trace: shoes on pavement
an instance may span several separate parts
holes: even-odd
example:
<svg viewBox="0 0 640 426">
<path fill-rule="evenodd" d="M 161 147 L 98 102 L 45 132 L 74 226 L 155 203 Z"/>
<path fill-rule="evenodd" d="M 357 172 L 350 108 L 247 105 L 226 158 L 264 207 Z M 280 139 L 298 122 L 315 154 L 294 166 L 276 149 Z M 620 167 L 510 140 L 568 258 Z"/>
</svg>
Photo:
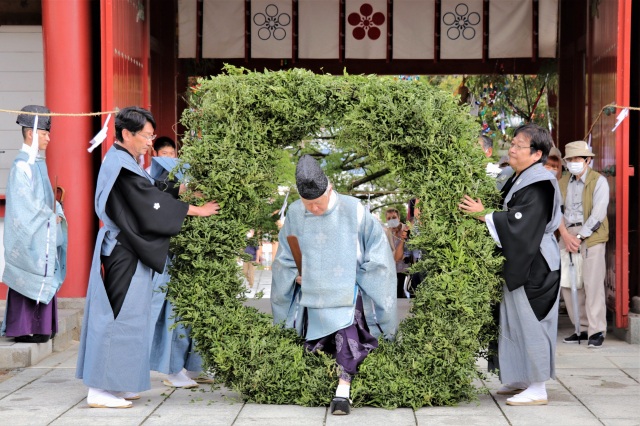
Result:
<svg viewBox="0 0 640 426">
<path fill-rule="evenodd" d="M 605 338 L 602 332 L 598 332 L 589 337 L 588 342 L 588 348 L 592 349 L 596 349 L 601 348 Z"/>
<path fill-rule="evenodd" d="M 180 388 L 187 389 L 195 388 L 199 386 L 197 382 L 188 377 L 182 370 L 179 373 L 173 374 L 167 376 L 167 379 L 163 380 L 163 384 L 170 387 Z"/>
<path fill-rule="evenodd" d="M 113 395 L 117 397 L 122 398 L 128 401 L 131 401 L 140 399 L 140 395 L 138 393 L 132 392 L 128 392 L 125 391 L 121 392 L 112 392 Z"/>
<path fill-rule="evenodd" d="M 20 343 L 44 343 L 48 342 L 51 336 L 50 335 L 42 334 L 31 334 L 33 335 L 28 335 L 18 336 L 14 338 L 15 342 Z"/>
<path fill-rule="evenodd" d="M 505 384 L 500 387 L 496 393 L 499 395 L 515 395 L 520 393 L 526 389 L 528 387 L 527 384 L 521 383 L 512 383 L 510 384 Z"/>
<path fill-rule="evenodd" d="M 543 399 L 538 399 L 534 397 L 528 396 L 524 396 L 521 394 L 519 394 L 507 399 L 506 404 L 513 406 L 528 406 L 543 405 L 547 405 L 549 401 L 545 398 Z"/>
<path fill-rule="evenodd" d="M 109 392 L 105 390 L 94 388 L 89 388 L 87 399 L 87 403 L 90 407 L 95 408 L 128 408 L 132 407 L 132 402 L 128 401 L 123 398 L 118 397 Z"/>
<path fill-rule="evenodd" d="M 525 406 L 546 405 L 548 404 L 546 388 L 544 382 L 535 382 L 537 383 L 532 383 L 522 392 L 507 399 L 505 404 L 513 406 Z"/>
<path fill-rule="evenodd" d="M 588 335 L 586 331 L 582 332 L 581 332 L 579 336 L 575 333 L 570 336 L 563 339 L 563 342 L 566 343 L 572 344 L 579 343 L 584 340 L 584 341 L 588 340 Z"/>
<path fill-rule="evenodd" d="M 187 377 L 188 377 L 194 381 L 199 384 L 211 384 L 215 383 L 215 379 L 213 374 L 208 374 L 204 372 L 198 371 L 192 371 L 186 370 L 186 373 Z"/>
<path fill-rule="evenodd" d="M 331 402 L 330 407 L 330 411 L 332 415 L 346 415 L 350 414 L 350 410 L 351 406 L 349 398 L 338 397 L 334 397 Z"/>
</svg>

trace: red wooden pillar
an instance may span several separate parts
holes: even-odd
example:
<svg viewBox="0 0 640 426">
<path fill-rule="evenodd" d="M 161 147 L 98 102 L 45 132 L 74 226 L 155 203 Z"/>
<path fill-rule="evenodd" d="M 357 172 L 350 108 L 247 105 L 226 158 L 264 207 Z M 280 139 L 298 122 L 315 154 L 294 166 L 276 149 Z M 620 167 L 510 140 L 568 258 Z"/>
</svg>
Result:
<svg viewBox="0 0 640 426">
<path fill-rule="evenodd" d="M 177 63 L 177 53 L 176 49 L 177 43 L 176 31 L 171 31 L 175 26 L 177 11 L 177 0 L 162 2 L 162 6 L 154 4 L 150 11 L 150 38 L 155 41 L 150 44 L 151 51 L 149 60 L 151 73 L 150 80 L 150 90 L 151 110 L 157 123 L 156 132 L 159 136 L 168 136 L 179 142 L 176 131 L 177 113 L 176 105 L 178 94 L 176 87 Z"/>
<path fill-rule="evenodd" d="M 616 258 L 616 298 L 615 303 L 616 327 L 627 328 L 629 324 L 629 253 L 629 181 L 635 172 L 630 160 L 629 149 L 629 121 L 627 117 L 616 131 Z M 624 106 L 630 106 L 631 21 L 631 0 L 618 0 L 617 60 L 616 69 L 616 104 Z M 616 115 L 622 110 L 618 109 Z"/>
<path fill-rule="evenodd" d="M 59 293 L 59 297 L 85 297 L 95 239 L 95 215 L 93 206 L 94 190 L 94 174 L 91 155 L 87 151 L 93 132 L 92 117 L 52 117 L 51 143 L 47 151 L 47 162 L 51 180 L 54 185 L 57 176 L 58 185 L 65 188 L 64 210 L 69 224 L 69 242 L 66 279 Z M 85 0 L 42 0 L 42 15 L 44 48 L 45 94 L 46 104 L 53 112 L 64 113 L 91 112 L 92 107 L 91 37 L 90 3 Z"/>
</svg>

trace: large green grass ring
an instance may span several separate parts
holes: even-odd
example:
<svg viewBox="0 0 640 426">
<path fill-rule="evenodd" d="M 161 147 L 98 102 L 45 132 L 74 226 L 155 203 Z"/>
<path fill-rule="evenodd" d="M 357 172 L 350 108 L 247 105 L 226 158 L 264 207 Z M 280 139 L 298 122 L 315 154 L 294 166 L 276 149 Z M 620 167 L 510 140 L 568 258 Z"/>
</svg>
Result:
<svg viewBox="0 0 640 426">
<path fill-rule="evenodd" d="M 494 255 L 494 244 L 481 222 L 461 214 L 457 207 L 464 193 L 481 198 L 487 207 L 495 204 L 497 192 L 484 170 L 484 158 L 477 144 L 478 126 L 452 95 L 424 83 L 377 76 L 322 76 L 303 70 L 256 73 L 228 66 L 223 75 L 200 80 L 193 89 L 181 122 L 188 129 L 182 140 L 181 159 L 189 164 L 190 185 L 221 204 L 221 214 L 207 218 L 190 218 L 171 245 L 175 256 L 168 293 L 178 318 L 189 327 L 207 367 L 214 369 L 218 378 L 249 401 L 274 404 L 328 405 L 337 384 L 335 362 L 327 356 L 305 353 L 296 334 L 273 325 L 271 316 L 243 305 L 244 295 L 237 260 L 246 243 L 245 234 L 265 201 L 275 193 L 275 165 L 286 147 L 295 146 L 327 126 L 335 130 L 340 144 L 365 150 L 374 158 L 384 161 L 395 175 L 403 191 L 420 200 L 421 218 L 413 243 L 422 250 L 422 261 L 415 267 L 427 273 L 412 304 L 410 317 L 402 322 L 395 342 L 383 342 L 363 363 L 351 386 L 354 406 L 417 407 L 429 405 L 448 405 L 475 398 L 480 391 L 474 381 L 478 378 L 477 358 L 483 355 L 493 332 L 491 306 L 499 296 L 501 259 Z"/>
</svg>

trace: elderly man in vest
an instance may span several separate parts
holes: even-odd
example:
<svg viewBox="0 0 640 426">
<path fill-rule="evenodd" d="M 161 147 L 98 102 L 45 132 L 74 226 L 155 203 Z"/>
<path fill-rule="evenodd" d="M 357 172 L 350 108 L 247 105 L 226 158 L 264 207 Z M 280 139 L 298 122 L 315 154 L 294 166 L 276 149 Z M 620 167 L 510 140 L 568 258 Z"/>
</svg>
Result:
<svg viewBox="0 0 640 426">
<path fill-rule="evenodd" d="M 601 348 L 606 332 L 606 301 L 604 281 L 606 272 L 605 257 L 605 248 L 608 238 L 609 228 L 607 218 L 607 209 L 609 201 L 609 187 L 606 178 L 590 168 L 593 155 L 585 141 L 577 141 L 566 144 L 564 157 L 569 172 L 560 179 L 559 184 L 562 195 L 564 207 L 563 222 L 560 227 L 560 248 L 572 253 L 579 253 L 582 257 L 582 274 L 584 285 L 577 291 L 581 335 L 575 333 L 564 339 L 564 343 L 578 343 L 582 340 L 588 340 L 588 348 Z M 571 288 L 562 287 L 562 292 L 570 318 L 574 324 L 576 320 L 571 297 Z M 563 274 L 571 272 L 563 270 Z"/>
</svg>

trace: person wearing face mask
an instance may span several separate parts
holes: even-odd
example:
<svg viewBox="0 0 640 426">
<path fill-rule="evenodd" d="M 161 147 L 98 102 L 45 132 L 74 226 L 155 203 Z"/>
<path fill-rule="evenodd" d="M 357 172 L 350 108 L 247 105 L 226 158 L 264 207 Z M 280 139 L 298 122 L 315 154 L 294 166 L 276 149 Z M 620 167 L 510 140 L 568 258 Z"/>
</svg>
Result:
<svg viewBox="0 0 640 426">
<path fill-rule="evenodd" d="M 578 343 L 582 340 L 588 340 L 588 348 L 601 348 L 606 334 L 606 298 L 604 282 L 606 270 L 605 257 L 606 244 L 608 240 L 609 228 L 607 217 L 607 211 L 609 200 L 609 188 L 606 178 L 589 167 L 594 156 L 585 141 L 569 142 L 565 147 L 565 160 L 569 174 L 564 175 L 559 182 L 564 206 L 563 219 L 559 228 L 560 234 L 560 248 L 572 253 L 580 253 L 583 259 L 582 266 L 583 287 L 578 289 L 579 317 L 582 332 L 579 336 L 575 333 L 564 339 L 564 343 Z M 574 325 L 576 320 L 574 315 L 572 303 L 567 303 L 567 310 Z M 564 300 L 571 301 L 571 289 L 562 287 Z M 570 272 L 562 270 L 563 275 Z"/>
<path fill-rule="evenodd" d="M 409 267 L 404 261 L 405 244 L 408 236 L 408 229 L 406 225 L 400 222 L 398 209 L 390 208 L 385 211 L 387 227 L 390 232 L 386 235 L 390 239 L 390 243 L 396 265 L 397 287 L 397 298 L 408 298 L 408 294 L 405 292 L 404 285 L 407 275 L 407 271 Z"/>
<path fill-rule="evenodd" d="M 165 374 L 166 378 L 162 381 L 165 386 L 176 388 L 190 389 L 197 387 L 201 384 L 211 384 L 214 380 L 208 373 L 203 371 L 203 361 L 197 350 L 196 343 L 191 337 L 191 327 L 180 322 L 173 309 L 173 305 L 170 300 L 166 298 L 167 289 L 170 279 L 169 270 L 172 255 L 170 254 L 164 270 L 161 274 L 154 274 L 153 281 L 153 293 L 151 305 L 151 317 L 155 319 L 151 332 L 152 336 L 150 362 L 151 370 Z M 179 165 L 175 150 L 175 142 L 167 137 L 158 137 L 153 144 L 154 157 L 148 172 L 155 181 L 155 186 L 176 199 L 186 190 L 187 178 L 184 174 L 184 169 L 180 168 L 175 171 L 175 177 L 169 178 L 171 172 Z"/>
</svg>

